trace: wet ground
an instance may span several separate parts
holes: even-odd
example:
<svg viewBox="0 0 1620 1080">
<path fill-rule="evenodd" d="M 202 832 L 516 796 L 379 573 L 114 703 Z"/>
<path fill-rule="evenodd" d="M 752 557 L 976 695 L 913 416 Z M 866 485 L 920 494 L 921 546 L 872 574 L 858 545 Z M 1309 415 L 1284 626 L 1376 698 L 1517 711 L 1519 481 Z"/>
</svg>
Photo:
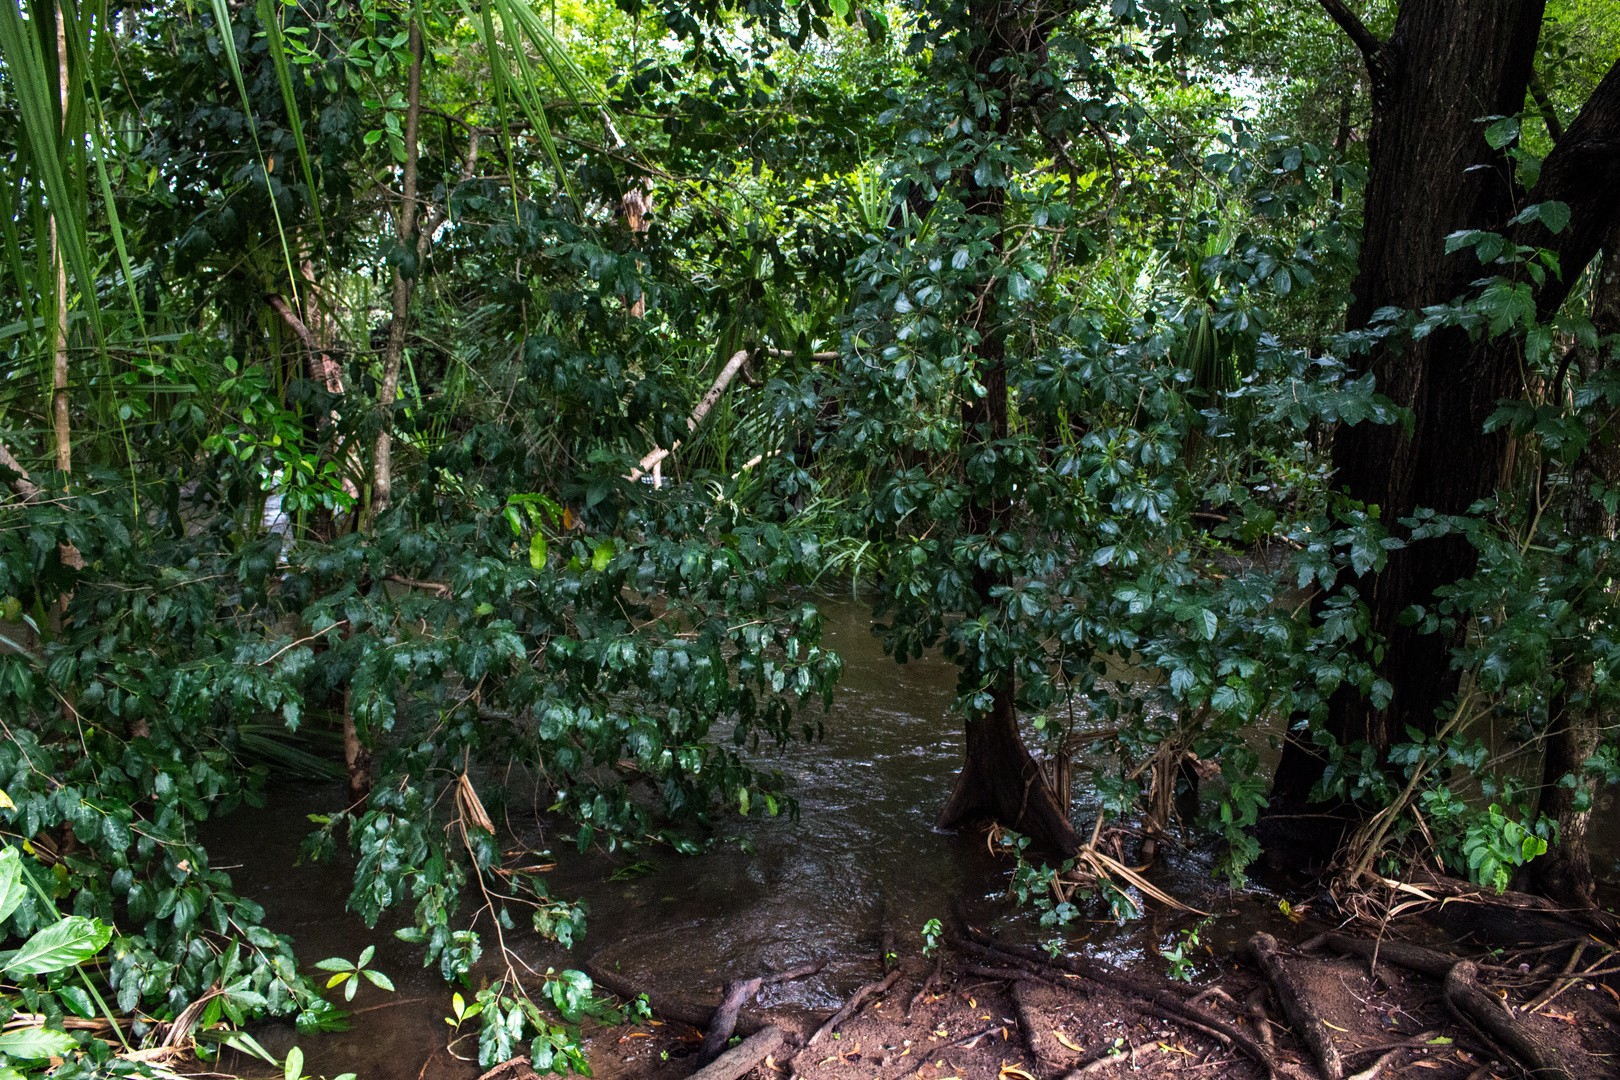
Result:
<svg viewBox="0 0 1620 1080">
<path fill-rule="evenodd" d="M 825 741 L 791 746 L 768 759 L 785 772 L 800 803 L 800 819 L 735 819 L 725 827 L 736 839 L 692 858 L 653 846 L 611 856 L 557 844 L 549 882 L 554 896 L 585 899 L 592 905 L 588 933 L 571 951 L 509 932 L 507 941 L 534 967 L 578 967 L 591 957 L 641 984 L 710 1001 L 723 981 L 817 961 L 826 965 L 815 976 L 768 986 L 757 1004 L 784 1022 L 812 1027 L 872 976 L 885 927 L 910 968 L 922 965 L 920 927 L 931 917 L 948 921 L 962 899 L 970 918 L 1012 940 L 1033 941 L 1052 937 L 1004 901 L 1009 863 L 992 856 L 982 835 L 937 834 L 931 825 L 960 763 L 961 732 L 950 712 L 955 669 L 935 658 L 898 666 L 883 655 L 864 606 L 828 602 L 828 644 L 845 658 L 845 677 L 825 722 Z M 307 785 L 278 788 L 267 811 L 240 813 L 213 827 L 205 840 L 217 863 L 229 866 L 239 889 L 265 906 L 267 926 L 291 935 L 305 963 L 377 949 L 372 965 L 393 977 L 396 993 L 361 988 L 350 1032 L 296 1037 L 288 1025 L 268 1025 L 258 1036 L 278 1056 L 297 1041 L 313 1075 L 357 1072 L 363 1080 L 476 1077 L 474 1037 L 447 1051 L 451 990 L 387 924 L 371 929 L 343 909 L 353 867 L 341 858 L 331 865 L 295 866 L 298 846 L 312 827 L 306 815 L 334 810 L 342 802 L 342 788 Z M 1216 915 L 1194 956 L 1192 973 L 1203 979 L 1234 971 L 1233 948 L 1259 928 L 1290 941 L 1305 933 L 1278 910 L 1278 896 L 1259 889 L 1234 898 L 1214 882 L 1211 854 L 1172 846 L 1151 873 L 1160 888 Z M 921 1055 L 925 1031 L 957 1031 L 991 1003 L 1006 1016 L 1005 986 L 972 990 L 972 978 L 958 978 L 931 1001 L 919 1001 L 916 1021 L 847 1037 L 879 1044 L 818 1055 L 815 1075 L 885 1076 L 901 1065 L 908 1037 Z M 1162 912 L 1127 925 L 1101 918 L 1067 927 L 1069 949 L 1162 978 L 1167 963 L 1158 953 L 1194 923 L 1193 917 Z M 667 1025 L 601 1032 L 592 1040 L 592 1063 L 606 1076 L 683 1076 L 690 1031 Z M 1107 996 L 1094 1009 L 1053 1025 L 1077 1046 L 1122 1036 L 1139 1017 L 1115 1014 L 1118 1035 L 1102 1031 Z M 1076 783 L 1075 818 L 1086 822 L 1090 793 Z M 929 1064 L 921 1078 L 953 1076 L 951 1068 Z M 1196 1052 L 1209 1065 L 1213 1042 Z"/>
</svg>

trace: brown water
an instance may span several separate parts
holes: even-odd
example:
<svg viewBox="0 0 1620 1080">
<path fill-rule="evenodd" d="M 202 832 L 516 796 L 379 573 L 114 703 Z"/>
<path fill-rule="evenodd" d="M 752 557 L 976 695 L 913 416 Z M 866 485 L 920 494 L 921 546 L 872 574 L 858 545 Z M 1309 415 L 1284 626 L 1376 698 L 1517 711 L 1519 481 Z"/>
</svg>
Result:
<svg viewBox="0 0 1620 1080">
<path fill-rule="evenodd" d="M 948 921 L 957 902 L 966 901 L 973 919 L 1018 940 L 1044 940 L 1053 934 L 1004 900 L 1009 862 L 991 857 L 982 834 L 944 835 L 931 828 L 961 761 L 961 725 L 949 713 L 956 670 L 934 657 L 899 667 L 883 654 L 863 605 L 828 602 L 828 644 L 845 659 L 844 679 L 825 721 L 825 741 L 760 754 L 785 773 L 801 807 L 800 821 L 755 817 L 721 822 L 720 835 L 738 838 L 699 856 L 681 857 L 659 846 L 628 853 L 579 855 L 566 840 L 555 846 L 556 869 L 547 878 L 554 895 L 590 903 L 589 932 L 570 954 L 529 934 L 507 934 L 508 945 L 538 970 L 579 965 L 593 955 L 644 984 L 691 993 L 713 992 L 723 980 L 824 960 L 827 966 L 815 977 L 766 987 L 762 1006 L 828 1012 L 870 976 L 884 925 L 894 928 L 901 951 L 917 951 L 921 924 L 932 917 Z M 305 815 L 331 810 L 343 801 L 339 787 L 280 788 L 265 811 L 240 813 L 212 827 L 204 839 L 217 862 L 229 865 L 240 890 L 265 905 L 267 926 L 291 936 L 306 965 L 332 955 L 354 959 L 368 944 L 378 947 L 372 965 L 390 975 L 398 989 L 392 995 L 363 986 L 348 1033 L 295 1037 L 289 1024 L 265 1024 L 258 1037 L 275 1054 L 301 1044 L 311 1074 L 358 1072 L 363 1080 L 475 1076 L 481 1071 L 446 1054 L 451 988 L 420 962 L 418 950 L 392 937 L 398 922 L 369 929 L 344 910 L 352 864 L 294 866 L 299 843 L 312 827 Z M 1233 898 L 1213 881 L 1213 855 L 1172 845 L 1150 874 L 1162 889 L 1218 916 L 1205 938 L 1215 949 L 1201 961 L 1205 974 L 1255 929 L 1288 930 L 1274 895 L 1259 890 Z M 1101 917 L 1065 928 L 1071 950 L 1127 965 L 1164 969 L 1157 950 L 1194 922 L 1193 917 L 1161 911 L 1126 925 Z M 1089 826 L 1092 792 L 1076 783 L 1075 820 Z M 475 1055 L 475 1035 L 457 1049 Z M 252 1072 L 251 1062 L 232 1061 L 229 1066 Z M 485 920 L 486 957 L 494 944 Z"/>
</svg>

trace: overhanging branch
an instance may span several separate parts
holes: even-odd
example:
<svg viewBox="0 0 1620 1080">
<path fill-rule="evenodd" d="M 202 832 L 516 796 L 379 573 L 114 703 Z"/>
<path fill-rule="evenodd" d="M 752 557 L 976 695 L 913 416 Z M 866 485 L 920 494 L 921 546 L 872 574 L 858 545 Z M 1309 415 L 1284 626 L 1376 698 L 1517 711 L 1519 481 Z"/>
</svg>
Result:
<svg viewBox="0 0 1620 1080">
<path fill-rule="evenodd" d="M 1318 0 L 1326 12 L 1351 39 L 1362 55 L 1372 84 L 1375 104 L 1382 104 L 1383 91 L 1387 84 L 1384 45 L 1342 0 Z"/>
</svg>

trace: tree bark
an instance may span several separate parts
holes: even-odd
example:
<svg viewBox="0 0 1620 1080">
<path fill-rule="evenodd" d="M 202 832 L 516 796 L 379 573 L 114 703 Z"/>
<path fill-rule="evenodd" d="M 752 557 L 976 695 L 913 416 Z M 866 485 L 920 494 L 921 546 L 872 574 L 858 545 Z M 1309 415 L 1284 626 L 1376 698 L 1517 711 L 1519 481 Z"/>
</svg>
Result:
<svg viewBox="0 0 1620 1080">
<path fill-rule="evenodd" d="M 1551 721 L 1546 740 L 1539 811 L 1556 820 L 1559 842 L 1529 867 L 1536 889 L 1555 901 L 1572 906 L 1596 907 L 1595 881 L 1586 840 L 1591 810 L 1576 808 L 1581 801 L 1589 807 L 1596 790 L 1595 779 L 1584 774 L 1585 761 L 1598 749 L 1607 718 L 1593 700 L 1595 672 L 1591 661 L 1581 657 L 1565 664 L 1564 689 L 1551 704 Z M 1619 416 L 1589 419 L 1592 438 L 1572 469 L 1569 500 L 1565 513 L 1566 532 L 1576 545 L 1589 538 L 1616 539 L 1616 519 L 1592 493 L 1593 484 L 1612 486 L 1620 482 L 1620 445 L 1603 439 Z M 1620 225 L 1617 221 L 1608 232 L 1591 300 L 1591 318 L 1599 338 L 1620 332 Z M 1610 353 L 1578 346 L 1574 359 L 1584 380 L 1590 379 L 1614 362 Z M 1573 777 L 1574 786 L 1564 786 L 1565 777 Z M 1562 384 L 1556 384 L 1553 392 L 1562 395 Z"/>
<path fill-rule="evenodd" d="M 1560 254 L 1563 276 L 1550 276 L 1536 297 L 1543 318 L 1558 308 L 1615 215 L 1614 185 L 1620 181 L 1620 66 L 1607 77 L 1546 160 L 1534 192 L 1515 191 L 1509 160 L 1486 144 L 1479 116 L 1518 114 L 1525 100 L 1543 12 L 1544 0 L 1445 0 L 1402 6 L 1391 39 L 1367 53 L 1376 93 L 1363 243 L 1346 326 L 1365 329 L 1382 308 L 1414 311 L 1463 296 L 1484 272 L 1470 251 L 1444 254 L 1444 237 L 1462 228 L 1509 231 L 1514 241 L 1548 247 Z M 1483 431 L 1498 402 L 1523 392 L 1518 342 L 1511 335 L 1475 342 L 1462 330 L 1445 330 L 1397 347 L 1380 343 L 1358 361 L 1358 373 L 1374 372 L 1379 391 L 1412 413 L 1413 426 L 1356 424 L 1336 432 L 1332 453 L 1336 486 L 1401 536 L 1398 521 L 1420 507 L 1457 515 L 1494 493 L 1510 471 L 1513 450 L 1505 433 Z M 1412 604 L 1430 604 L 1437 588 L 1473 573 L 1476 553 L 1463 537 L 1442 537 L 1393 551 L 1384 570 L 1355 584 L 1368 606 L 1379 671 L 1395 691 L 1389 708 L 1378 710 L 1351 687 L 1331 699 L 1326 728 L 1342 745 L 1364 740 L 1382 758 L 1408 725 L 1429 733 L 1460 678 L 1450 665 L 1451 638 L 1400 625 L 1400 615 Z M 1291 740 L 1285 747 L 1273 788 L 1272 813 L 1297 813 L 1322 775 L 1322 760 L 1302 742 Z M 1506 223 L 1526 203 L 1554 199 L 1571 205 L 1572 225 L 1556 237 L 1537 224 L 1510 230 Z"/>
<path fill-rule="evenodd" d="M 371 519 L 389 507 L 392 491 L 392 408 L 396 397 L 415 281 L 421 270 L 421 258 L 416 236 L 418 211 L 417 203 L 418 141 L 421 104 L 421 79 L 423 51 L 419 13 L 413 9 L 408 32 L 408 48 L 412 58 L 408 76 L 406 121 L 404 134 L 405 160 L 403 167 L 401 205 L 397 228 L 397 259 L 404 260 L 408 251 L 414 263 L 411 274 L 406 275 L 396 261 L 393 280 L 392 313 L 389 336 L 383 358 L 384 373 L 378 399 L 381 426 L 375 443 Z"/>
<path fill-rule="evenodd" d="M 990 818 L 1026 835 L 1041 847 L 1072 855 L 1081 843 L 1044 773 L 1025 747 L 1017 727 L 1016 680 L 1009 667 L 992 675 L 991 707 L 983 716 L 970 716 L 966 724 L 966 753 L 963 768 L 937 821 L 940 828 L 951 828 L 977 818 Z M 985 389 L 982 397 L 966 392 L 960 409 L 966 459 L 989 452 L 1009 435 L 1005 332 L 998 309 L 993 280 L 984 280 L 976 309 L 969 313 L 979 337 L 974 353 L 978 383 Z M 970 7 L 970 17 L 982 36 L 972 60 L 983 83 L 1006 91 L 1011 57 L 1042 48 L 1039 27 L 1026 27 L 1016 13 L 996 0 L 979 0 Z M 1010 524 L 1011 498 L 975 495 L 963 509 L 962 530 L 970 545 L 994 546 Z M 967 214 L 996 224 L 991 242 L 996 253 L 1004 251 L 1004 188 L 978 182 L 970 169 L 964 181 L 963 201 Z M 993 589 L 1005 582 L 1005 575 L 982 567 L 974 569 L 972 587 L 981 611 L 998 605 Z M 996 132 L 1004 137 L 1011 128 L 1013 108 L 1009 103 L 1001 109 Z"/>
</svg>

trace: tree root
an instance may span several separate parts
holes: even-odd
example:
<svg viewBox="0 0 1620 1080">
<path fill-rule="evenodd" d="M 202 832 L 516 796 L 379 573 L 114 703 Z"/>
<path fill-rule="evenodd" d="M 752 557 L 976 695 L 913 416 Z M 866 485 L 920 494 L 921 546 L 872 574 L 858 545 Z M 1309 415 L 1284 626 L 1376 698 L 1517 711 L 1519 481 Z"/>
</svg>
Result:
<svg viewBox="0 0 1620 1080">
<path fill-rule="evenodd" d="M 1383 960 L 1442 981 L 1460 958 L 1402 942 L 1370 939 L 1328 931 L 1298 946 L 1300 951 L 1311 951 L 1323 946 L 1341 954 L 1361 957 L 1370 961 Z"/>
<path fill-rule="evenodd" d="M 1319 1014 L 1314 1004 L 1289 975 L 1282 960 L 1276 939 L 1269 934 L 1261 932 L 1253 935 L 1247 943 L 1246 950 L 1266 977 L 1283 1011 L 1296 1031 L 1309 1048 L 1325 1080 L 1342 1080 L 1344 1073 L 1343 1063 L 1330 1031 Z"/>
<path fill-rule="evenodd" d="M 936 985 L 941 981 L 943 974 L 944 958 L 944 951 L 940 949 L 940 953 L 933 970 L 916 993 L 908 1002 L 906 1009 L 906 1016 L 909 1017 L 917 1002 L 921 999 Z"/>
<path fill-rule="evenodd" d="M 776 1027 L 767 1025 L 737 1046 L 722 1054 L 715 1060 L 692 1075 L 688 1080 L 735 1080 L 747 1074 L 785 1043 L 784 1033 Z"/>
<path fill-rule="evenodd" d="M 1063 1077 L 1063 1080 L 1076 1080 L 1128 1059 L 1134 1062 L 1139 1053 L 1151 1054 L 1158 1051 L 1158 1044 L 1152 1040 L 1138 1045 L 1118 1048 L 1107 1048 L 1083 1061 Z"/>
<path fill-rule="evenodd" d="M 698 1065 L 703 1066 L 717 1059 L 724 1050 L 735 1030 L 741 1008 L 758 993 L 763 981 L 759 976 L 751 979 L 729 981 L 724 985 L 721 1004 L 716 1008 L 699 1050 Z"/>
<path fill-rule="evenodd" d="M 981 944 L 961 938 L 953 938 L 953 944 L 967 952 L 1001 962 L 1014 962 L 1043 974 L 1054 971 L 1071 973 L 1121 992 L 1142 1002 L 1154 1015 L 1207 1033 L 1226 1044 L 1233 1045 L 1264 1068 L 1268 1076 L 1274 1079 L 1278 1076 L 1276 1065 L 1270 1053 L 1252 1038 L 1207 1010 L 1188 1005 L 1182 996 L 1171 989 L 1153 987 L 1107 965 L 1077 958 L 1050 959 L 1035 949 L 997 943 L 982 934 L 975 934 L 987 943 Z"/>
<path fill-rule="evenodd" d="M 646 995 L 650 1010 L 656 1015 L 706 1031 L 715 1017 L 716 1009 L 681 997 L 636 986 L 631 980 L 603 968 L 593 960 L 584 964 L 584 969 L 594 983 L 621 998 L 629 1000 Z M 738 1015 L 733 1032 L 751 1036 L 764 1030 L 768 1025 L 754 1018 Z"/>
<path fill-rule="evenodd" d="M 806 1043 L 806 1047 L 813 1046 L 830 1034 L 853 1013 L 866 998 L 875 994 L 880 994 L 889 990 L 898 979 L 901 973 L 897 968 L 880 982 L 867 984 L 856 991 L 844 1006 L 810 1036 Z"/>
<path fill-rule="evenodd" d="M 1245 1015 L 1253 1022 L 1261 1041 L 1268 1050 L 1273 1050 L 1275 1045 L 1269 1016 L 1265 1008 L 1265 1000 L 1268 995 L 1268 988 L 1262 985 L 1254 990 L 1245 1001 L 1244 1008 Z"/>
<path fill-rule="evenodd" d="M 1478 982 L 1478 967 L 1470 960 L 1456 962 L 1444 978 L 1444 994 L 1447 1004 L 1471 1021 L 1507 1050 L 1514 1058 L 1526 1067 L 1535 1080 L 1571 1080 L 1556 1052 L 1544 1043 L 1519 1022 L 1501 1000 L 1481 987 Z"/>
<path fill-rule="evenodd" d="M 1051 1075 L 1055 1070 L 1054 1056 L 1049 1050 L 1041 1028 L 1039 1015 L 1029 1000 L 1032 981 L 1019 980 L 1011 984 L 1011 996 L 1020 1028 L 1023 1034 L 1025 1045 L 1042 1075 Z"/>
</svg>

